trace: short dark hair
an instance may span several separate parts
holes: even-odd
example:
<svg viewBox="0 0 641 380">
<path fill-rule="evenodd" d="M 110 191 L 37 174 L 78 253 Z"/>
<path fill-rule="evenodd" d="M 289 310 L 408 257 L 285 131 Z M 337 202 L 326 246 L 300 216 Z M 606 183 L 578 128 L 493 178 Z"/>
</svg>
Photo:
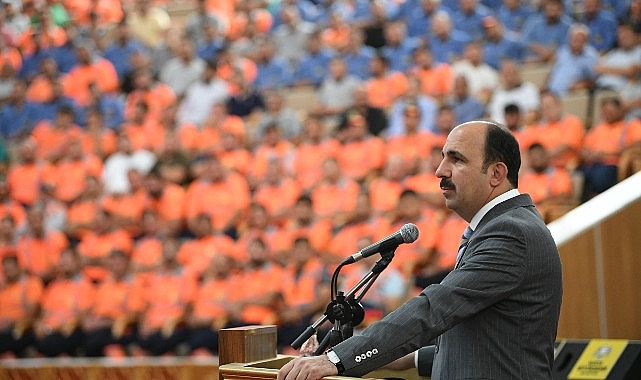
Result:
<svg viewBox="0 0 641 380">
<path fill-rule="evenodd" d="M 520 152 L 518 142 L 511 132 L 505 128 L 493 122 L 488 122 L 488 127 L 485 142 L 485 146 L 483 168 L 484 173 L 488 169 L 489 165 L 496 162 L 503 162 L 508 168 L 507 179 L 514 188 L 518 188 L 518 173 L 520 168 L 521 162 Z"/>
</svg>

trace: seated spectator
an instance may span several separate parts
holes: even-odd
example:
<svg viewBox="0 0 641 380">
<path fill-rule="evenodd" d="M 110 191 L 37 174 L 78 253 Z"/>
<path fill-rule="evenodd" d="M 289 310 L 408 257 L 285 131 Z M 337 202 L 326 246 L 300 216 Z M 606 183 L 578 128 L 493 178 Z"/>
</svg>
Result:
<svg viewBox="0 0 641 380">
<path fill-rule="evenodd" d="M 225 41 L 217 24 L 211 22 L 207 22 L 202 25 L 201 30 L 197 33 L 201 36 L 196 41 L 196 52 L 199 58 L 203 59 L 205 61 L 213 61 L 217 59 L 221 50 L 223 49 Z"/>
<path fill-rule="evenodd" d="M 94 215 L 99 211 L 101 203 L 102 185 L 98 177 L 89 175 L 85 179 L 85 190 L 69 205 L 67 215 L 64 231 L 74 243 L 78 241 L 86 234 L 89 233 L 93 226 Z"/>
<path fill-rule="evenodd" d="M 41 34 L 35 31 L 31 31 L 34 47 L 31 52 L 22 52 L 22 66 L 18 73 L 19 77 L 28 81 L 32 79 L 38 72 L 42 61 L 46 58 L 53 58 L 53 53 L 54 47 L 49 45 L 45 38 L 43 38 Z"/>
<path fill-rule="evenodd" d="M 324 127 L 321 120 L 312 116 L 307 118 L 304 124 L 304 129 L 301 143 L 295 149 L 293 160 L 293 171 L 296 178 L 304 190 L 308 190 L 315 185 L 322 175 L 322 170 L 320 170 L 323 161 L 330 156 L 335 156 L 340 146 L 337 140 L 327 136 L 324 132 Z"/>
<path fill-rule="evenodd" d="M 389 126 L 386 132 L 386 137 L 392 137 L 407 134 L 405 110 L 408 106 L 413 105 L 417 108 L 419 118 L 418 121 L 418 131 L 423 132 L 427 132 L 434 131 L 434 127 L 435 118 L 438 106 L 436 100 L 430 96 L 421 92 L 421 81 L 415 76 L 408 77 L 408 88 L 405 94 L 394 102 L 390 111 L 390 117 Z"/>
<path fill-rule="evenodd" d="M 488 7 L 477 0 L 466 0 L 464 1 L 459 1 L 459 8 L 453 11 L 452 22 L 456 30 L 464 33 L 468 40 L 477 40 L 482 37 L 483 29 L 483 19 L 493 13 Z"/>
<path fill-rule="evenodd" d="M 233 300 L 238 297 L 238 276 L 232 272 L 237 264 L 234 259 L 223 254 L 218 254 L 213 256 L 195 292 L 193 308 L 186 322 L 190 330 L 188 341 L 190 353 L 195 356 L 210 356 L 218 353 L 219 329 L 238 326 L 240 305 Z"/>
<path fill-rule="evenodd" d="M 126 97 L 125 110 L 124 115 L 127 120 L 131 119 L 135 111 L 136 106 L 141 102 L 146 103 L 149 107 L 150 117 L 154 119 L 159 120 L 163 110 L 176 103 L 176 96 L 172 89 L 166 84 L 154 80 L 153 74 L 149 68 L 143 66 L 134 72 L 132 79 L 133 87 Z"/>
<path fill-rule="evenodd" d="M 253 201 L 264 206 L 268 212 L 271 219 L 279 225 L 282 225 L 291 212 L 292 207 L 300 195 L 301 191 L 300 184 L 296 180 L 291 178 L 284 169 L 281 161 L 277 159 L 271 159 L 268 164 L 266 171 L 261 181 L 258 182 L 253 194 Z"/>
<path fill-rule="evenodd" d="M 49 122 L 54 122 L 60 109 L 66 108 L 73 111 L 73 117 L 71 121 L 78 122 L 77 116 L 79 115 L 78 109 L 78 105 L 75 100 L 69 97 L 64 94 L 63 81 L 60 79 L 56 79 L 51 83 L 52 87 L 52 95 L 49 100 L 42 102 L 35 102 L 36 105 L 34 118 L 36 123 L 44 121 Z"/>
<path fill-rule="evenodd" d="M 213 106 L 218 103 L 225 103 L 229 95 L 227 86 L 224 81 L 219 78 L 216 73 L 216 68 L 214 63 L 208 62 L 200 79 L 189 86 L 186 91 L 185 96 L 180 106 L 178 113 L 178 119 L 182 122 L 190 122 L 199 126 L 206 122 Z"/>
<path fill-rule="evenodd" d="M 445 10 L 441 10 L 432 15 L 431 26 L 431 33 L 428 37 L 428 44 L 429 48 L 433 54 L 435 63 L 445 63 L 450 64 L 454 62 L 463 52 L 464 47 L 469 41 L 468 37 L 463 33 L 453 28 L 452 20 L 449 14 Z"/>
<path fill-rule="evenodd" d="M 293 80 L 288 62 L 275 54 L 275 48 L 273 42 L 266 40 L 261 42 L 256 53 L 255 61 L 257 66 L 257 75 L 254 83 L 259 90 L 273 89 L 272 90 L 291 85 Z"/>
<path fill-rule="evenodd" d="M 32 130 L 31 135 L 36 145 L 36 153 L 38 158 L 54 161 L 61 159 L 65 154 L 68 143 L 73 140 L 82 140 L 87 133 L 74 123 L 75 113 L 73 109 L 69 107 L 63 106 L 56 113 L 56 117 L 54 122 L 43 121 L 37 124 L 35 128 Z"/>
<path fill-rule="evenodd" d="M 36 154 L 36 146 L 33 139 L 27 138 L 20 142 L 17 152 L 16 161 L 10 166 L 6 177 L 11 193 L 11 197 L 22 205 L 27 206 L 33 205 L 37 198 L 44 178 L 51 169 L 51 165 L 46 161 L 37 159 Z"/>
<path fill-rule="evenodd" d="M 80 273 L 81 262 L 78 253 L 71 249 L 66 249 L 60 255 L 60 261 L 57 267 L 57 276 L 47 287 L 43 292 L 40 315 L 34 323 L 34 332 L 36 340 L 35 346 L 39 353 L 47 357 L 55 357 L 62 354 L 74 356 L 78 354 L 78 350 L 84 342 L 84 335 L 80 325 L 83 316 L 92 305 L 95 300 L 95 290 L 89 280 Z"/>
<path fill-rule="evenodd" d="M 99 209 L 93 217 L 93 221 L 91 230 L 83 235 L 77 247 L 77 252 L 81 257 L 83 264 L 83 275 L 89 280 L 96 283 L 104 281 L 108 277 L 108 272 L 105 266 L 105 262 L 112 250 L 117 249 L 130 254 L 132 250 L 133 244 L 131 237 L 125 230 L 118 228 L 112 220 L 112 216 L 107 213 L 104 209 Z"/>
<path fill-rule="evenodd" d="M 420 81 L 421 90 L 424 95 L 432 97 L 440 104 L 451 92 L 453 84 L 454 75 L 450 64 L 445 62 L 441 63 L 434 61 L 432 52 L 427 48 L 419 48 L 413 52 L 415 65 L 411 68 L 410 73 Z"/>
<path fill-rule="evenodd" d="M 82 327 L 85 336 L 84 347 L 85 355 L 89 357 L 107 356 L 112 357 L 126 357 L 126 347 L 135 341 L 135 333 L 132 324 L 135 320 L 135 315 L 142 307 L 140 298 L 143 296 L 140 282 L 130 273 L 130 254 L 119 250 L 111 250 L 106 265 L 109 270 L 109 276 L 96 288 L 94 301 L 82 319 Z"/>
<path fill-rule="evenodd" d="M 315 25 L 301 19 L 300 13 L 296 6 L 290 5 L 281 7 L 279 14 L 281 23 L 272 30 L 271 35 L 271 39 L 273 40 L 277 50 L 277 55 L 287 60 L 291 67 L 296 67 L 298 63 L 303 56 L 309 35 L 313 32 Z"/>
<path fill-rule="evenodd" d="M 189 307 L 193 301 L 197 286 L 195 278 L 184 270 L 177 260 L 177 254 L 180 244 L 174 240 L 166 240 L 163 247 L 163 257 L 161 266 L 153 272 L 150 283 L 142 293 L 142 312 L 139 318 L 138 331 L 135 351 L 134 355 L 142 353 L 157 356 L 170 353 L 180 344 L 186 342 L 189 332 L 185 324 Z"/>
<path fill-rule="evenodd" d="M 372 106 L 369 104 L 367 90 L 365 86 L 361 86 L 354 91 L 354 102 L 353 107 L 349 108 L 341 117 L 338 127 L 338 132 L 336 136 L 339 141 L 345 140 L 344 139 L 345 132 L 349 125 L 351 117 L 355 114 L 360 114 L 364 116 L 368 132 L 372 135 L 377 136 L 381 136 L 381 134 L 388 126 L 388 120 L 385 110 L 378 107 Z"/>
<path fill-rule="evenodd" d="M 361 183 L 366 183 L 374 177 L 383 166 L 385 159 L 384 143 L 382 139 L 369 133 L 366 122 L 365 116 L 355 111 L 350 111 L 347 128 L 344 132 L 344 139 L 342 142 L 342 147 L 338 152 L 337 158 L 342 170 L 347 177 Z"/>
<path fill-rule="evenodd" d="M 162 262 L 163 241 L 174 236 L 165 235 L 162 229 L 158 213 L 151 209 L 145 209 L 142 216 L 140 232 L 135 238 L 131 255 L 131 271 L 141 283 L 144 286 L 148 286 L 154 271 L 159 268 Z"/>
<path fill-rule="evenodd" d="M 463 55 L 463 58 L 452 65 L 453 75 L 458 76 L 462 75 L 466 77 L 468 83 L 470 95 L 476 98 L 484 104 L 488 102 L 492 94 L 499 84 L 499 76 L 497 70 L 484 62 L 483 49 L 483 45 L 478 42 L 473 42 L 466 45 Z"/>
<path fill-rule="evenodd" d="M 143 149 L 135 150 L 132 147 L 129 138 L 126 134 L 122 133 L 118 135 L 117 150 L 104 161 L 103 169 L 101 174 L 101 178 L 104 184 L 104 190 L 108 193 L 127 193 L 130 189 L 128 174 L 130 170 L 134 169 L 143 174 L 147 174 L 152 168 L 156 162 L 156 158 L 153 153 Z"/>
<path fill-rule="evenodd" d="M 154 211 L 158 219 L 159 231 L 164 236 L 175 236 L 181 232 L 184 227 L 185 199 L 186 193 L 182 186 L 171 182 L 162 177 L 158 166 L 155 166 L 147 175 L 145 181 L 146 199 L 145 203 L 147 208 Z"/>
<path fill-rule="evenodd" d="M 402 157 L 393 155 L 389 155 L 387 159 L 382 171 L 382 175 L 373 179 L 368 186 L 372 208 L 375 214 L 384 216 L 388 216 L 394 210 L 403 191 L 405 190 L 403 182 L 406 177 L 408 172 Z"/>
<path fill-rule="evenodd" d="M 53 84 L 57 81 L 61 83 L 64 82 L 63 75 L 59 70 L 56 61 L 51 57 L 45 57 L 40 63 L 38 72 L 32 79 L 27 90 L 27 98 L 29 101 L 42 103 L 52 100 L 53 96 Z"/>
<path fill-rule="evenodd" d="M 304 194 L 297 201 L 294 207 L 292 216 L 283 228 L 290 238 L 289 248 L 296 236 L 307 236 L 315 250 L 325 253 L 332 236 L 332 231 L 333 225 L 331 220 L 321 217 L 316 212 L 316 207 L 312 197 Z M 326 162 L 332 161 L 330 157 Z"/>
<path fill-rule="evenodd" d="M 78 57 L 78 62 L 69 72 L 65 78 L 63 87 L 65 95 L 71 98 L 80 106 L 84 106 L 89 103 L 91 96 L 89 86 L 92 84 L 96 85 L 103 93 L 110 93 L 116 91 L 118 87 L 118 77 L 115 68 L 111 62 L 103 58 L 96 55 L 93 47 L 87 44 L 76 44 L 76 53 Z"/>
<path fill-rule="evenodd" d="M 321 38 L 320 32 L 316 31 L 308 36 L 304 52 L 299 61 L 290 84 L 297 86 L 311 85 L 318 88 L 328 74 L 328 68 L 331 60 L 334 54 L 331 50 L 323 45 Z"/>
<path fill-rule="evenodd" d="M 86 133 L 81 141 L 82 149 L 85 154 L 98 157 L 102 161 L 115 152 L 118 138 L 114 130 L 105 125 L 102 112 L 96 108 L 90 108 L 86 114 Z"/>
<path fill-rule="evenodd" d="M 360 190 L 358 183 L 353 179 L 345 175 L 338 162 L 335 158 L 327 158 L 322 164 L 323 175 L 311 192 L 311 198 L 313 201 L 314 212 L 321 218 L 326 218 L 332 221 L 332 225 L 339 226 L 345 222 L 346 217 L 354 210 L 358 194 Z"/>
<path fill-rule="evenodd" d="M 275 123 L 266 126 L 262 138 L 262 143 L 256 146 L 253 152 L 253 159 L 250 165 L 248 175 L 248 180 L 251 187 L 255 188 L 256 184 L 263 180 L 270 162 L 274 160 L 278 160 L 284 173 L 288 175 L 292 173 L 293 167 L 294 144 L 289 140 L 282 137 L 281 128 Z"/>
<path fill-rule="evenodd" d="M 527 146 L 525 144 L 523 136 L 525 131 L 527 128 L 524 124 L 523 116 L 519 107 L 515 104 L 509 104 L 505 106 L 504 111 L 505 127 L 510 130 L 517 140 L 519 144 L 521 155 L 522 165 L 523 167 L 527 166 L 526 158 L 524 154 L 527 150 Z"/>
<path fill-rule="evenodd" d="M 249 205 L 250 201 L 250 193 L 247 181 L 242 175 L 225 169 L 215 156 L 204 157 L 202 163 L 203 167 L 201 171 L 187 189 L 185 214 L 188 226 L 192 231 L 196 224 L 198 215 L 205 213 L 211 215 L 214 230 L 234 236 L 242 215 Z"/>
<path fill-rule="evenodd" d="M 583 11 L 579 17 L 578 21 L 586 25 L 589 30 L 589 42 L 601 55 L 615 47 L 616 37 L 617 18 L 614 13 L 604 8 L 602 4 L 601 0 L 585 0 L 583 3 Z"/>
<path fill-rule="evenodd" d="M 519 34 L 528 19 L 533 16 L 534 12 L 531 5 L 527 1 L 515 0 L 503 0 L 502 3 L 496 12 L 497 18 L 506 29 Z"/>
<path fill-rule="evenodd" d="M 101 159 L 92 154 L 85 154 L 82 150 L 82 146 L 80 140 L 75 139 L 66 142 L 66 146 L 61 156 L 48 172 L 44 179 L 46 183 L 52 187 L 53 193 L 57 199 L 68 204 L 77 198 L 85 190 L 85 178 L 89 175 L 98 177 L 101 173 L 103 168 Z"/>
<path fill-rule="evenodd" d="M 129 191 L 125 192 L 116 192 L 105 194 L 102 200 L 102 206 L 112 217 L 112 222 L 114 227 L 123 229 L 133 237 L 140 231 L 140 224 L 147 197 L 147 192 L 144 186 L 144 179 L 146 174 L 144 174 L 135 169 L 130 169 L 127 174 L 128 181 L 130 186 Z"/>
<path fill-rule="evenodd" d="M 133 74 L 134 68 L 131 62 L 131 58 L 134 53 L 143 52 L 147 49 L 139 40 L 133 38 L 130 26 L 125 22 L 121 22 L 115 27 L 114 34 L 115 34 L 111 42 L 106 47 L 104 51 L 104 58 L 110 61 L 116 71 L 118 78 L 118 82 L 122 85 L 126 76 Z"/>
<path fill-rule="evenodd" d="M 0 286 L 0 355 L 5 358 L 12 357 L 24 357 L 26 349 L 34 344 L 35 340 L 33 330 L 33 324 L 38 312 L 43 288 L 41 280 L 24 272 L 20 265 L 17 256 L 10 254 L 1 257 L 2 266 L 3 282 Z"/>
<path fill-rule="evenodd" d="M 333 126 L 338 123 L 337 119 L 354 104 L 354 93 L 361 83 L 359 79 L 347 72 L 347 67 L 344 60 L 339 57 L 333 57 L 329 63 L 329 75 L 324 78 L 317 93 L 317 102 L 311 107 L 310 114 L 322 117 Z"/>
<path fill-rule="evenodd" d="M 572 21 L 564 13 L 564 5 L 563 0 L 545 0 L 543 7 L 543 12 L 540 17 L 533 17 L 529 19 L 523 27 L 522 34 L 523 43 L 527 46 L 527 53 L 525 57 L 525 62 L 532 63 L 549 63 L 553 60 L 556 49 L 567 41 L 568 30 Z"/>
<path fill-rule="evenodd" d="M 353 16 L 359 17 L 361 15 L 350 15 L 336 8 L 340 7 L 336 4 L 334 4 L 328 11 L 327 22 L 320 35 L 322 44 L 332 50 L 336 50 L 347 45 L 349 39 L 350 29 L 350 24 L 359 24 L 360 22 L 353 19 Z M 359 7 L 360 4 L 355 6 L 362 9 L 362 5 Z M 355 13 L 359 11 L 359 9 L 354 9 Z"/>
<path fill-rule="evenodd" d="M 521 70 L 517 63 L 513 61 L 506 60 L 502 64 L 500 72 L 501 79 L 501 83 L 492 96 L 488 105 L 488 110 L 491 118 L 500 123 L 504 123 L 503 113 L 504 109 L 507 104 L 517 104 L 528 120 L 528 114 L 536 110 L 539 105 L 539 91 L 534 83 L 523 81 L 521 75 Z"/>
<path fill-rule="evenodd" d="M 600 58 L 594 69 L 598 76 L 596 81 L 598 88 L 609 89 L 619 91 L 623 88 L 630 79 L 633 78 L 641 72 L 641 47 L 638 42 L 639 33 L 635 32 L 631 25 L 621 24 L 617 30 L 617 47 L 608 52 Z"/>
<path fill-rule="evenodd" d="M 141 102 L 136 105 L 134 113 L 121 127 L 121 133 L 125 134 L 128 138 L 134 151 L 145 150 L 152 152 L 158 150 L 162 142 L 163 132 L 162 127 L 157 119 L 150 115 L 149 107 L 145 102 Z"/>
<path fill-rule="evenodd" d="M 406 72 L 412 67 L 413 63 L 412 57 L 414 50 L 420 46 L 421 42 L 418 38 L 407 36 L 405 24 L 395 21 L 387 23 L 384 30 L 385 44 L 381 49 L 381 54 L 386 58 L 389 63 L 389 70 L 395 72 Z"/>
<path fill-rule="evenodd" d="M 388 109 L 398 97 L 402 96 L 407 90 L 407 78 L 404 73 L 389 70 L 389 61 L 384 56 L 380 55 L 373 58 L 370 62 L 370 67 L 371 77 L 365 83 L 365 87 L 367 94 L 367 101 L 370 106 L 383 109 Z"/>
<path fill-rule="evenodd" d="M 52 21 L 52 14 L 46 10 L 36 10 L 36 17 L 38 17 L 39 23 L 32 23 L 20 36 L 17 45 L 24 56 L 25 55 L 33 54 L 40 48 L 51 48 L 60 46 L 66 42 L 66 35 L 63 29 Z"/>
<path fill-rule="evenodd" d="M 599 53 L 595 48 L 588 44 L 588 40 L 589 30 L 583 24 L 573 24 L 568 31 L 568 43 L 560 47 L 556 53 L 556 59 L 550 72 L 546 87 L 551 91 L 562 96 L 571 91 L 589 89 L 593 87 L 596 76 L 594 69 L 599 59 Z"/>
<path fill-rule="evenodd" d="M 311 245 L 309 239 L 305 237 L 299 237 L 294 242 L 283 273 L 280 288 L 282 300 L 277 310 L 278 316 L 278 332 L 277 343 L 280 351 L 291 344 L 313 321 L 316 316 L 325 310 L 329 296 L 329 281 L 330 277 L 325 264 Z"/>
<path fill-rule="evenodd" d="M 567 211 L 575 206 L 572 199 L 573 195 L 572 181 L 568 170 L 563 167 L 555 167 L 550 165 L 550 157 L 545 147 L 538 143 L 534 143 L 526 150 L 528 166 L 519 179 L 519 191 L 530 194 L 538 209 L 546 222 L 552 221 L 560 212 Z"/>
<path fill-rule="evenodd" d="M 526 46 L 522 43 L 518 34 L 511 30 L 506 30 L 504 25 L 493 16 L 488 16 L 483 19 L 484 32 L 484 36 L 482 40 L 483 51 L 483 55 L 486 63 L 496 70 L 500 70 L 501 64 L 504 59 L 513 60 L 517 62 L 523 62 L 526 50 Z M 509 0 L 509 2 L 517 3 L 519 1 Z"/>
<path fill-rule="evenodd" d="M 426 158 L 432 146 L 437 143 L 435 136 L 432 132 L 425 130 L 421 130 L 419 124 L 422 117 L 421 111 L 416 103 L 408 103 L 404 106 L 403 115 L 404 120 L 403 125 L 403 133 L 398 135 L 388 137 L 385 148 L 388 159 L 394 156 L 398 156 L 401 160 L 405 172 L 409 174 L 414 172 L 422 159 Z"/>
<path fill-rule="evenodd" d="M 235 116 L 247 119 L 252 119 L 256 117 L 260 111 L 265 110 L 265 102 L 262 93 L 255 88 L 252 83 L 246 80 L 240 71 L 235 72 L 229 80 L 230 96 L 227 102 L 227 109 L 229 114 Z"/>
<path fill-rule="evenodd" d="M 171 25 L 171 19 L 165 10 L 158 6 L 152 5 L 149 0 L 136 0 L 132 11 L 127 16 L 127 22 L 131 29 L 133 36 L 145 44 L 148 48 L 156 48 L 160 45 Z"/>
<path fill-rule="evenodd" d="M 73 67 L 77 65 L 78 61 L 77 46 L 78 43 L 82 43 L 79 34 L 78 26 L 73 22 L 68 22 L 60 26 L 62 26 L 65 36 L 65 42 L 62 44 L 53 48 L 50 55 L 55 59 L 57 67 L 59 68 L 62 73 L 69 73 Z"/>
<path fill-rule="evenodd" d="M 468 78 L 464 75 L 459 75 L 455 77 L 454 84 L 454 90 L 450 102 L 453 107 L 456 114 L 458 122 L 461 123 L 473 120 L 477 120 L 483 118 L 486 114 L 484 103 L 476 97 L 472 96 L 468 88 Z"/>
<path fill-rule="evenodd" d="M 596 126 L 590 129 L 586 135 L 581 154 L 581 164 L 578 169 L 584 174 L 584 184 L 582 200 L 585 201 L 615 185 L 617 181 L 617 168 L 622 150 L 641 143 L 641 122 L 637 119 L 625 121 L 620 99 L 613 97 L 603 99 L 600 104 L 600 108 L 603 121 Z"/>
<path fill-rule="evenodd" d="M 556 94 L 549 92 L 543 92 L 541 95 L 541 121 L 536 125 L 528 128 L 520 135 L 522 143 L 527 147 L 536 142 L 544 146 L 547 150 L 552 166 L 559 167 L 563 167 L 571 171 L 575 169 L 579 161 L 579 154 L 581 150 L 585 133 L 585 128 L 582 122 L 577 116 L 564 112 L 562 100 Z"/>
<path fill-rule="evenodd" d="M 26 83 L 21 80 L 19 80 L 14 83 L 11 94 L 6 104 L 0 107 L 0 133 L 4 139 L 15 139 L 21 136 L 27 136 L 39 120 L 39 112 L 37 104 L 26 99 Z"/>
<path fill-rule="evenodd" d="M 223 19 L 218 14 L 207 9 L 209 1 L 204 0 L 196 0 L 195 9 L 187 15 L 184 28 L 186 37 L 195 44 L 198 44 L 206 38 L 203 34 L 204 26 L 213 26 L 218 31 L 222 31 L 225 27 Z"/>
<path fill-rule="evenodd" d="M 440 178 L 436 177 L 434 174 L 442 159 L 442 145 L 435 145 L 427 153 L 430 155 L 425 159 L 421 160 L 415 173 L 407 177 L 404 182 L 405 188 L 413 191 L 419 195 L 425 203 L 425 206 L 434 209 L 438 209 L 442 208 L 444 204 L 444 200 L 440 186 Z"/>
<path fill-rule="evenodd" d="M 343 49 L 338 49 L 340 55 L 344 60 L 347 67 L 347 72 L 352 75 L 362 80 L 368 79 L 370 75 L 370 71 L 369 67 L 371 59 L 376 55 L 376 51 L 370 46 L 363 45 L 364 38 L 364 34 L 361 29 L 352 27 L 350 33 L 348 43 Z"/>
<path fill-rule="evenodd" d="M 401 6 L 407 12 L 402 12 L 402 16 L 407 26 L 407 33 L 409 37 L 417 37 L 426 40 L 431 29 L 431 24 L 432 16 L 438 11 L 442 9 L 441 0 L 422 0 L 420 1 L 405 1 Z M 418 3 L 418 6 L 412 6 L 412 3 Z"/>
<path fill-rule="evenodd" d="M 163 65 L 159 77 L 160 81 L 168 85 L 173 91 L 178 98 L 182 98 L 189 87 L 200 79 L 205 69 L 206 62 L 201 58 L 196 55 L 194 48 L 193 42 L 187 38 L 182 38 L 178 47 L 176 56 L 172 58 Z"/>
</svg>

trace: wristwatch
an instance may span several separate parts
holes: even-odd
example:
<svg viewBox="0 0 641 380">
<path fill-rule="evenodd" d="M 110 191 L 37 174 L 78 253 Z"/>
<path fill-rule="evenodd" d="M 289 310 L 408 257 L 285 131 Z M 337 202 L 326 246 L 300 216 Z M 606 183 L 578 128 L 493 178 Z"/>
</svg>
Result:
<svg viewBox="0 0 641 380">
<path fill-rule="evenodd" d="M 342 375 L 345 370 L 345 369 L 339 358 L 335 352 L 331 350 L 328 350 L 326 354 L 330 362 L 335 365 L 338 371 L 338 375 Z"/>
</svg>

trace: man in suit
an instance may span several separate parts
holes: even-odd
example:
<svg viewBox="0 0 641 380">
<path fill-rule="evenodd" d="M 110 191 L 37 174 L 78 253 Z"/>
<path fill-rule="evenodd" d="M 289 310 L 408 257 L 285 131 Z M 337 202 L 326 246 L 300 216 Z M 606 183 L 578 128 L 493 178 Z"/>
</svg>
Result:
<svg viewBox="0 0 641 380">
<path fill-rule="evenodd" d="M 562 296 L 561 264 L 555 243 L 528 195 L 517 193 L 520 156 L 517 142 L 509 131 L 490 121 L 473 121 L 459 125 L 450 132 L 443 150 L 443 159 L 436 171 L 447 206 L 470 223 L 471 235 L 461 248 L 455 269 L 439 284 L 429 286 L 420 294 L 362 332 L 333 347 L 326 355 L 295 359 L 283 366 L 278 375 L 279 380 L 318 379 L 330 375 L 360 376 L 402 357 L 413 357 L 412 352 L 437 340 L 435 345 L 419 350 L 418 363 L 425 375 L 431 373 L 432 379 L 550 379 L 553 362 L 553 351 Z"/>
</svg>

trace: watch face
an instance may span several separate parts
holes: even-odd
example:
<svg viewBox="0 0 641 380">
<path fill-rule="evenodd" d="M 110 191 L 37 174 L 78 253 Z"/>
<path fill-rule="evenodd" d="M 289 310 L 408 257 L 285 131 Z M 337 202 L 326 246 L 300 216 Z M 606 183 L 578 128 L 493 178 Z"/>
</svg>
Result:
<svg viewBox="0 0 641 380">
<path fill-rule="evenodd" d="M 336 364 L 340 362 L 340 360 L 336 354 L 336 353 L 332 351 L 328 351 L 327 354 L 327 356 L 330 362 L 331 362 L 334 364 Z"/>
</svg>

